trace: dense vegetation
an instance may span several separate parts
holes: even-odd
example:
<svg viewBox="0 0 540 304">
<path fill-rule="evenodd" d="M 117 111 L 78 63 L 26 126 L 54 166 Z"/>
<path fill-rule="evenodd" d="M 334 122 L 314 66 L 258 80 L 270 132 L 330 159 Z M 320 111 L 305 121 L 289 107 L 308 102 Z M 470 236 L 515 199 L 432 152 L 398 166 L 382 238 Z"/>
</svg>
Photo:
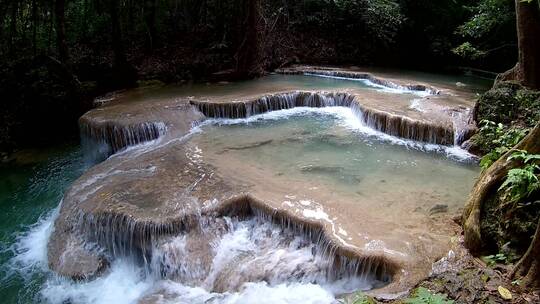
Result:
<svg viewBox="0 0 540 304">
<path fill-rule="evenodd" d="M 477 153 L 483 155 L 480 164 L 485 171 L 505 154 L 510 153 L 507 157 L 514 160 L 519 160 L 522 165 L 509 171 L 506 178 L 499 187 L 497 192 L 486 200 L 483 209 L 485 219 L 482 223 L 482 230 L 485 236 L 485 244 L 491 252 L 504 254 L 504 262 L 511 262 L 523 254 L 529 245 L 530 241 L 536 230 L 536 224 L 540 215 L 540 188 L 538 164 L 539 156 L 518 150 L 512 150 L 530 131 L 540 119 L 540 92 L 527 89 L 514 82 L 503 82 L 495 85 L 493 89 L 487 92 L 479 98 L 476 112 L 477 120 L 482 123 L 479 131 L 471 140 Z"/>
<path fill-rule="evenodd" d="M 0 150 L 62 137 L 66 134 L 76 134 L 76 118 L 90 107 L 91 97 L 111 90 L 136 85 L 137 80 L 156 79 L 165 82 L 208 79 L 213 80 L 236 77 L 230 71 L 245 69 L 253 61 L 261 65 L 243 76 L 252 76 L 292 62 L 327 64 L 387 65 L 421 69 L 441 69 L 449 67 L 468 66 L 500 72 L 512 66 L 516 59 L 516 44 L 513 0 L 444 0 L 435 2 L 427 0 L 214 0 L 137 1 L 99 0 L 57 0 L 53 1 L 31 0 L 1 0 L 0 5 L 0 92 L 3 101 L 0 111 Z"/>
</svg>

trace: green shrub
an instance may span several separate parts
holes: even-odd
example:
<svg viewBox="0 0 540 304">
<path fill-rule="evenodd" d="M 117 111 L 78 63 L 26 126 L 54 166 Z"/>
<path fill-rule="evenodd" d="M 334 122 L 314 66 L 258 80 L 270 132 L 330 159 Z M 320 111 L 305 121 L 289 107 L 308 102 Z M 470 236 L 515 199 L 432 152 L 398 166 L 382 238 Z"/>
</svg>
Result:
<svg viewBox="0 0 540 304">
<path fill-rule="evenodd" d="M 433 293 L 429 290 L 423 287 L 418 287 L 414 292 L 410 298 L 404 300 L 403 302 L 407 304 L 451 304 L 455 302 L 453 300 L 449 300 L 445 294 Z"/>
<path fill-rule="evenodd" d="M 481 126 L 477 142 L 481 146 L 481 150 L 488 151 L 482 158 L 479 165 L 484 169 L 488 168 L 494 162 L 518 143 L 525 137 L 529 130 L 524 128 L 514 127 L 507 127 L 502 124 L 487 120 L 480 121 Z"/>
<path fill-rule="evenodd" d="M 480 258 L 490 267 L 495 265 L 498 263 L 507 264 L 509 263 L 511 259 L 506 254 L 502 253 L 498 253 L 498 254 L 484 256 Z"/>
<path fill-rule="evenodd" d="M 536 191 L 540 190 L 540 183 L 539 179 L 540 171 L 540 154 L 530 154 L 525 151 L 521 150 L 513 152 L 509 159 L 519 160 L 523 165 L 520 167 L 509 170 L 506 178 L 498 190 L 503 192 L 503 199 L 510 203 L 514 203 L 526 198 Z"/>
</svg>

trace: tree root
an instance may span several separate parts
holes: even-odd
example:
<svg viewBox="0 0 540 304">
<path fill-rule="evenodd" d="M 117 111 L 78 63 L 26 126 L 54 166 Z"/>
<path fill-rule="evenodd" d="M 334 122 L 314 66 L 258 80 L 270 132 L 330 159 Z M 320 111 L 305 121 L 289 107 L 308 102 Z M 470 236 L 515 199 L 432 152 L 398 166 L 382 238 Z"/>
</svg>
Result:
<svg viewBox="0 0 540 304">
<path fill-rule="evenodd" d="M 482 249 L 483 245 L 480 226 L 482 206 L 484 201 L 497 190 L 510 169 L 515 167 L 519 164 L 514 160 L 508 160 L 509 156 L 516 150 L 525 150 L 532 154 L 540 153 L 540 123 L 538 123 L 528 135 L 512 149 L 499 158 L 494 164 L 483 172 L 475 184 L 472 190 L 465 208 L 462 219 L 463 227 L 464 231 L 465 245 L 473 254 L 478 254 Z"/>
<path fill-rule="evenodd" d="M 524 288 L 540 288 L 540 218 L 535 234 L 535 235 L 527 251 L 518 262 L 508 276 L 512 279 L 520 279 L 521 281 L 520 286 Z"/>
<path fill-rule="evenodd" d="M 465 245 L 474 255 L 481 251 L 483 242 L 482 241 L 480 225 L 482 206 L 483 203 L 488 197 L 502 182 L 507 173 L 512 167 L 514 161 L 508 161 L 509 153 L 504 155 L 489 168 L 483 172 L 475 184 L 465 208 L 462 221 L 463 225 L 465 240 Z"/>
<path fill-rule="evenodd" d="M 515 81 L 520 82 L 520 75 L 521 71 L 519 62 L 514 67 L 502 73 L 498 74 L 495 80 L 495 84 L 505 81 Z"/>
</svg>

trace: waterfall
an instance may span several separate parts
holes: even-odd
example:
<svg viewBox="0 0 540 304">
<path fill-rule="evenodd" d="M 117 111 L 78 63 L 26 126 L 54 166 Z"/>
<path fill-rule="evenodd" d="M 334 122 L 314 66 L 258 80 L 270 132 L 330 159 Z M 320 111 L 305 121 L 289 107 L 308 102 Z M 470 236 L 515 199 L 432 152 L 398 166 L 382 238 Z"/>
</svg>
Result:
<svg viewBox="0 0 540 304">
<path fill-rule="evenodd" d="M 456 111 L 451 113 L 452 115 L 453 123 L 455 131 L 454 141 L 454 145 L 459 146 L 468 139 L 472 137 L 477 131 L 476 125 L 473 117 L 471 109 L 467 109 L 463 112 L 458 112 Z"/>
<path fill-rule="evenodd" d="M 365 80 L 377 86 L 399 90 L 404 90 L 427 94 L 428 95 L 435 95 L 439 94 L 439 90 L 422 84 L 410 84 L 400 85 L 385 79 L 375 77 L 371 74 L 363 72 L 341 71 L 333 70 L 311 69 L 282 69 L 277 71 L 279 74 L 292 75 L 298 75 L 315 76 L 335 78 L 340 79 Z"/>
<path fill-rule="evenodd" d="M 156 139 L 165 134 L 167 128 L 164 122 L 145 122 L 132 125 L 123 126 L 108 122 L 96 122 L 83 116 L 79 121 L 81 137 L 83 141 L 83 145 L 87 146 L 93 149 L 100 146 L 101 154 L 106 154 L 103 156 L 108 156 L 117 152 L 127 147 Z"/>
<path fill-rule="evenodd" d="M 299 217 L 285 210 L 275 209 L 249 195 L 239 195 L 198 213 L 159 223 L 143 221 L 139 222 L 128 216 L 118 216 L 115 212 L 92 215 L 80 213 L 76 230 L 87 244 L 99 245 L 108 261 L 125 257 L 144 266 L 148 275 L 160 279 L 169 279 L 192 286 L 200 286 L 211 292 L 236 291 L 243 283 L 263 281 L 273 284 L 298 282 L 302 283 L 325 284 L 336 282 L 347 285 L 355 285 L 348 292 L 360 289 L 370 289 L 384 286 L 393 281 L 398 273 L 399 265 L 378 252 L 364 254 L 335 239 L 320 222 Z M 241 261 L 243 268 L 236 267 Z M 52 267 L 59 267 L 55 262 Z"/>
<path fill-rule="evenodd" d="M 422 121 L 369 108 L 362 105 L 352 94 L 328 92 L 311 92 L 297 91 L 293 92 L 268 95 L 254 100 L 239 102 L 209 102 L 191 101 L 205 116 L 216 118 L 245 118 L 255 115 L 277 110 L 290 109 L 296 107 L 326 107 L 335 106 L 350 107 L 362 123 L 375 130 L 394 136 L 421 142 L 451 146 L 455 144 L 455 132 L 453 126 L 432 122 Z M 463 134 L 459 139 L 461 141 L 465 139 L 467 134 Z"/>
</svg>

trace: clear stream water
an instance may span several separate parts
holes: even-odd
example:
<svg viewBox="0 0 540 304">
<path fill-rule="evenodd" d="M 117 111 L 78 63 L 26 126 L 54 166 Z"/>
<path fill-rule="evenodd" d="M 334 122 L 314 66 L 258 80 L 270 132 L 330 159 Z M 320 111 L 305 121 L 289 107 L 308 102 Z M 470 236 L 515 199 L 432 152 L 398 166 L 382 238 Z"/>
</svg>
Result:
<svg viewBox="0 0 540 304">
<path fill-rule="evenodd" d="M 52 223 L 51 218 L 63 195 L 64 190 L 78 177 L 82 174 L 89 164 L 85 161 L 78 145 L 72 144 L 57 147 L 43 151 L 22 151 L 17 163 L 5 164 L 0 166 L 0 235 L 0 303 L 40 303 L 39 293 L 50 274 L 47 272 L 46 257 L 46 245 L 49 227 Z"/>
<path fill-rule="evenodd" d="M 256 117 L 250 121 L 221 121 L 218 129 L 215 124 L 203 127 L 203 131 L 195 140 L 215 144 L 214 149 L 245 160 L 300 179 L 308 178 L 344 191 L 354 193 L 370 193 L 369 180 L 379 181 L 392 174 L 402 180 L 413 179 L 415 184 L 439 188 L 438 196 L 449 198 L 452 204 L 457 204 L 478 170 L 465 160 L 461 152 L 420 145 L 377 134 L 347 124 L 348 115 L 335 110 L 306 110 L 303 114 L 301 109 L 284 115 Z M 109 274 L 91 282 L 77 283 L 59 278 L 47 270 L 46 247 L 56 211 L 65 189 L 91 165 L 84 157 L 79 145 L 69 144 L 40 151 L 27 151 L 20 154 L 17 162 L 0 165 L 0 258 L 0 303 L 134 303 L 150 290 L 160 289 L 173 291 L 169 302 L 162 298 L 163 303 L 182 303 L 201 302 L 215 297 L 201 288 L 189 287 L 169 281 L 158 282 L 144 276 L 141 269 L 121 260 L 112 264 Z M 263 283 L 251 283 L 246 285 L 242 292 L 218 296 L 220 303 L 243 303 L 256 301 L 268 303 L 326 303 L 334 301 L 333 295 L 325 288 L 311 284 L 281 284 L 273 286 Z M 317 88 L 324 87 L 335 88 L 340 86 L 340 80 L 319 78 L 301 77 L 302 86 Z M 243 223 L 230 237 L 246 243 L 250 237 L 240 233 L 246 229 Z M 289 83 L 291 79 L 271 76 L 270 81 L 273 88 L 277 82 Z M 194 86 L 187 91 L 212 91 Z M 258 80 L 251 83 L 256 86 L 267 84 Z M 222 89 L 235 91 L 237 84 Z M 257 146 L 257 142 L 265 140 L 270 143 Z M 238 139 L 232 142 L 226 139 L 231 137 Z M 364 182 L 368 187 L 362 190 Z"/>
<path fill-rule="evenodd" d="M 455 210 L 463 204 L 463 198 L 469 191 L 478 172 L 477 167 L 469 154 L 458 148 L 426 144 L 400 139 L 377 132 L 365 126 L 355 117 L 350 108 L 338 107 L 326 108 L 299 108 L 272 112 L 245 119 L 216 120 L 214 124 L 202 128 L 203 132 L 193 138 L 192 142 L 197 144 L 211 163 L 231 164 L 230 170 L 235 170 L 234 166 L 244 166 L 248 168 L 258 168 L 268 176 L 282 176 L 292 182 L 298 181 L 312 187 L 319 185 L 368 200 L 372 202 L 380 200 L 420 204 L 422 200 L 443 202 Z"/>
<path fill-rule="evenodd" d="M 362 79 L 338 79 L 326 77 L 301 75 L 290 75 L 272 74 L 259 79 L 219 84 L 189 83 L 181 86 L 173 85 L 162 87 L 158 86 L 140 90 L 135 90 L 125 96 L 129 101 L 154 100 L 166 98 L 175 98 L 179 96 L 208 97 L 236 96 L 240 93 L 244 95 L 257 94 L 264 92 L 273 92 L 283 90 L 334 90 L 349 88 L 375 90 L 389 93 L 402 94 L 408 94 L 414 97 L 424 96 L 424 92 L 393 89 L 386 88 Z M 441 86 L 455 88 L 468 93 L 484 92 L 493 84 L 490 80 L 466 76 L 437 75 L 418 72 L 407 72 L 403 73 L 390 75 L 398 78 L 406 76 L 410 82 L 419 81 Z M 463 87 L 456 87 L 457 82 L 467 85 Z"/>
</svg>

